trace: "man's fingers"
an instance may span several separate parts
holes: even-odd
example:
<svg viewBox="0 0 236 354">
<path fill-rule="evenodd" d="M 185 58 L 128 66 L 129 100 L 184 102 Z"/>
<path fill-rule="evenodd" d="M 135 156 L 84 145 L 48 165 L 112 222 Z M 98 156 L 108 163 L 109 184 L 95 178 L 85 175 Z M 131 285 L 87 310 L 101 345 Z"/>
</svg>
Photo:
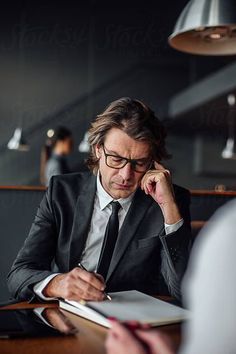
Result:
<svg viewBox="0 0 236 354">
<path fill-rule="evenodd" d="M 165 167 L 163 165 L 156 161 L 154 161 L 154 166 L 156 170 L 165 170 Z"/>
<path fill-rule="evenodd" d="M 156 170 L 149 170 L 144 176 L 141 181 L 141 187 L 146 193 L 150 188 L 152 191 L 153 187 L 153 184 L 160 183 L 158 182 L 165 181 L 170 182 L 170 171 L 166 170 L 159 171 L 159 172 Z"/>
<path fill-rule="evenodd" d="M 143 178 L 141 183 L 141 187 L 145 192 L 147 194 L 151 193 L 153 190 L 153 184 L 159 183 L 160 181 L 160 177 L 159 173 L 150 171 L 150 172 L 146 174 Z"/>
<path fill-rule="evenodd" d="M 96 277 L 104 284 L 105 284 L 105 281 L 102 275 L 97 273 L 93 273 L 95 276 Z"/>
<path fill-rule="evenodd" d="M 66 298 L 72 300 L 78 300 L 82 299 L 87 300 L 93 300 L 102 301 L 104 298 L 104 293 L 103 293 L 105 286 L 104 281 L 101 276 L 97 277 L 94 273 L 90 273 L 77 267 L 67 273 L 56 275 L 47 285 L 44 290 L 44 295 L 50 297 L 59 297 Z"/>
<path fill-rule="evenodd" d="M 165 172 L 170 175 L 171 174 L 169 170 L 164 167 L 163 165 L 158 162 L 154 161 L 154 166 L 156 171 Z"/>
<path fill-rule="evenodd" d="M 64 276 L 62 282 L 61 287 L 63 290 L 63 297 L 72 300 L 77 300 L 77 301 L 81 299 L 86 300 L 91 300 L 102 301 L 104 298 L 104 293 L 103 293 L 105 286 L 101 278 L 96 277 L 94 273 L 90 273 L 77 267 L 71 271 Z"/>
<path fill-rule="evenodd" d="M 81 278 L 79 278 L 74 282 L 75 283 L 70 285 L 70 295 L 68 299 L 73 300 L 77 300 L 77 301 L 82 299 L 84 300 L 88 300 L 101 301 L 104 299 L 104 295 L 103 291 L 100 291 L 95 288 L 90 284 L 85 281 Z"/>
<path fill-rule="evenodd" d="M 77 278 L 81 278 L 83 280 L 87 283 L 88 283 L 96 289 L 100 291 L 104 291 L 105 287 L 104 281 L 102 277 L 92 272 L 89 272 L 80 268 L 75 268 L 76 270 L 76 276 Z"/>
</svg>

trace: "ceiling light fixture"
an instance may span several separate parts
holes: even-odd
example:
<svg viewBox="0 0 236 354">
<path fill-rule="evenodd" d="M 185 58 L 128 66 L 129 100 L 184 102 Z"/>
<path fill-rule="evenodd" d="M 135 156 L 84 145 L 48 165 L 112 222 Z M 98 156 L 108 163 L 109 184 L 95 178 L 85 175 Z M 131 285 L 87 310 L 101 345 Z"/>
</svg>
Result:
<svg viewBox="0 0 236 354">
<path fill-rule="evenodd" d="M 180 15 L 177 21 L 173 32 L 168 39 L 170 46 L 178 50 L 192 54 L 207 55 L 232 55 L 236 54 L 236 0 L 191 0 L 186 6 Z"/>
<path fill-rule="evenodd" d="M 23 151 L 29 151 L 30 149 L 29 145 L 28 144 L 24 138 L 22 131 L 22 128 L 16 128 L 12 137 L 9 141 L 7 145 L 8 149 L 12 150 Z"/>
<path fill-rule="evenodd" d="M 82 141 L 81 142 L 78 147 L 79 152 L 86 153 L 88 153 L 90 150 L 90 146 L 88 140 L 88 132 L 86 132 L 84 136 Z"/>
<path fill-rule="evenodd" d="M 47 132 L 47 136 L 48 138 L 52 138 L 53 137 L 55 132 L 54 131 L 53 129 L 49 129 Z"/>
<path fill-rule="evenodd" d="M 234 150 L 235 144 L 235 112 L 234 108 L 236 100 L 234 94 L 229 94 L 227 97 L 228 104 L 229 108 L 228 115 L 228 137 L 226 143 L 226 145 L 221 154 L 222 158 L 227 159 L 236 159 L 236 154 Z"/>
</svg>

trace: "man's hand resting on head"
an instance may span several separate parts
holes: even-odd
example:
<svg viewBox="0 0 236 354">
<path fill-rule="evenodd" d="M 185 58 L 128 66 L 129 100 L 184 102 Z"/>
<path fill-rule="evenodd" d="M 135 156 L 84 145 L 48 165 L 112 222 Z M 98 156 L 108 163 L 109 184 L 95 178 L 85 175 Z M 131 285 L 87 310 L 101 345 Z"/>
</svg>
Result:
<svg viewBox="0 0 236 354">
<path fill-rule="evenodd" d="M 141 188 L 145 193 L 150 195 L 157 202 L 161 208 L 166 224 L 174 224 L 182 218 L 179 211 L 178 207 L 176 203 L 172 184 L 170 171 L 164 168 L 160 163 L 154 162 L 155 169 L 149 170 L 146 172 L 141 181 Z"/>
<path fill-rule="evenodd" d="M 55 297 L 78 301 L 82 299 L 83 300 L 103 301 L 105 297 L 104 294 L 105 285 L 103 277 L 100 275 L 89 272 L 78 267 L 77 267 L 67 273 L 56 275 L 46 286 L 43 291 L 43 295 L 47 297 Z"/>
</svg>

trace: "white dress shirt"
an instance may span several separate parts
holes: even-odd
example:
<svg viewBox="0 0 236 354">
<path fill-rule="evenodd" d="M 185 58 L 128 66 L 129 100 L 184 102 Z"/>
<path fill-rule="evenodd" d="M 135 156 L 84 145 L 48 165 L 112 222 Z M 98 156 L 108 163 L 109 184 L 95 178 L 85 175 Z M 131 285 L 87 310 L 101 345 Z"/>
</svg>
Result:
<svg viewBox="0 0 236 354">
<path fill-rule="evenodd" d="M 112 208 L 110 203 L 114 200 L 104 189 L 100 181 L 99 175 L 98 173 L 97 180 L 97 190 L 94 203 L 94 207 L 91 222 L 90 228 L 87 239 L 84 251 L 83 252 L 80 261 L 87 270 L 92 272 L 96 271 L 102 246 L 106 228 L 109 218 L 112 212 Z M 119 222 L 119 230 L 122 225 L 126 215 L 130 207 L 134 194 L 133 192 L 128 198 L 123 199 L 123 198 L 116 200 L 120 203 L 121 207 L 118 214 Z M 50 280 L 58 274 L 58 273 L 51 275 L 34 286 L 34 291 L 38 296 L 44 300 L 51 300 L 54 298 L 47 298 L 41 293 Z M 165 223 L 165 231 L 167 235 L 178 230 L 183 224 L 183 218 L 176 223 L 171 225 Z"/>
<path fill-rule="evenodd" d="M 235 296 L 236 292 L 236 235 L 235 228 L 236 206 L 235 200 L 218 210 L 211 221 L 198 237 L 191 255 L 191 260 L 183 284 L 183 291 L 186 303 L 192 313 L 191 320 L 186 324 L 181 354 L 236 354 L 236 300 Z"/>
</svg>

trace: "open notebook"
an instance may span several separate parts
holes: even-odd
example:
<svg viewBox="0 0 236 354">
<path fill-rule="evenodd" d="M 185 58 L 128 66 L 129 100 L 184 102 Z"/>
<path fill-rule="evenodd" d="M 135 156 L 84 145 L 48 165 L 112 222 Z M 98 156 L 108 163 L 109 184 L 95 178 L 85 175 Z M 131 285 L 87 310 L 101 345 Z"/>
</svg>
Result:
<svg viewBox="0 0 236 354">
<path fill-rule="evenodd" d="M 177 306 L 172 305 L 137 291 L 134 290 L 130 291 L 126 291 L 122 292 L 110 293 L 112 301 L 95 302 L 91 301 L 87 302 L 81 301 L 81 302 L 65 300 L 61 300 L 59 304 L 61 308 L 85 318 L 106 327 L 111 327 L 107 317 L 115 317 L 121 321 L 136 320 L 143 323 L 148 323 L 153 326 L 159 326 L 179 322 L 189 318 L 189 311 L 183 309 Z"/>
</svg>

